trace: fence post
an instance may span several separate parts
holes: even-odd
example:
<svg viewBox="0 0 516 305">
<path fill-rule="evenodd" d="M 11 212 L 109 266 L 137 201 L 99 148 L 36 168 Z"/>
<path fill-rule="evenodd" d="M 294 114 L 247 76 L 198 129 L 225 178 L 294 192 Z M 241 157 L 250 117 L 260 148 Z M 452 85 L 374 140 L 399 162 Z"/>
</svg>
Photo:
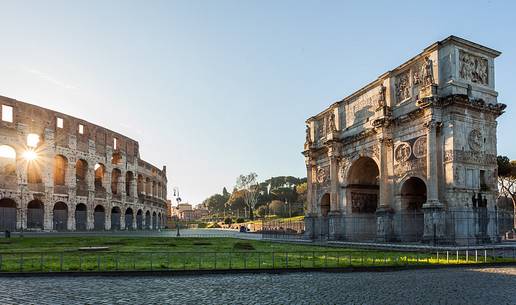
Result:
<svg viewBox="0 0 516 305">
<path fill-rule="evenodd" d="M 20 272 L 23 272 L 23 264 L 24 262 L 23 263 L 24 256 L 23 258 L 23 253 L 21 253 L 20 256 Z"/>
<path fill-rule="evenodd" d="M 150 256 L 150 268 L 152 272 L 153 270 L 153 255 L 151 251 Z"/>
<path fill-rule="evenodd" d="M 470 262 L 469 261 L 469 250 L 466 250 L 466 263 Z"/>
<path fill-rule="evenodd" d="M 299 267 L 301 270 L 302 266 L 302 253 L 300 252 L 298 252 L 299 260 Z"/>
<path fill-rule="evenodd" d="M 202 269 L 201 268 L 202 262 L 202 254 L 200 253 L 198 253 L 199 257 L 198 264 L 198 270 Z"/>
<path fill-rule="evenodd" d="M 80 255 L 79 260 L 80 258 L 79 267 L 79 271 L 82 271 L 82 259 L 83 261 L 82 253 L 80 253 Z"/>
<path fill-rule="evenodd" d="M 459 252 L 457 249 L 456 254 L 456 262 L 458 265 L 459 261 Z"/>
<path fill-rule="evenodd" d="M 437 260 L 437 264 L 439 264 L 439 252 L 437 249 L 437 255 L 436 256 Z"/>
<path fill-rule="evenodd" d="M 97 254 L 97 269 L 100 273 L 100 254 Z"/>
<path fill-rule="evenodd" d="M 216 271 L 217 267 L 217 252 L 214 252 L 215 257 L 214 258 L 214 268 Z"/>
<path fill-rule="evenodd" d="M 45 254 L 41 253 L 40 256 L 40 272 L 43 272 L 43 255 Z"/>
<path fill-rule="evenodd" d="M 479 250 L 475 249 L 475 262 L 478 262 L 478 251 Z"/>
<path fill-rule="evenodd" d="M 275 254 L 273 249 L 272 254 L 272 268 L 275 269 Z"/>
<path fill-rule="evenodd" d="M 349 265 L 351 268 L 352 264 L 352 256 L 350 253 L 349 258 Z"/>
<path fill-rule="evenodd" d="M 63 270 L 63 254 L 61 251 L 60 256 L 60 272 L 64 271 Z"/>
<path fill-rule="evenodd" d="M 286 268 L 288 268 L 288 263 L 289 265 L 288 258 L 288 252 L 285 252 L 286 262 Z"/>
<path fill-rule="evenodd" d="M 232 269 L 232 252 L 229 252 L 229 269 Z"/>
<path fill-rule="evenodd" d="M 170 270 L 170 252 L 167 252 L 167 269 Z"/>
<path fill-rule="evenodd" d="M 449 251 L 448 250 L 446 251 L 447 263 L 449 263 Z"/>
<path fill-rule="evenodd" d="M 117 253 L 115 255 L 115 270 L 117 270 L 118 272 L 119 267 L 119 263 L 118 250 Z"/>
<path fill-rule="evenodd" d="M 312 267 L 315 268 L 315 251 L 312 251 Z"/>
</svg>

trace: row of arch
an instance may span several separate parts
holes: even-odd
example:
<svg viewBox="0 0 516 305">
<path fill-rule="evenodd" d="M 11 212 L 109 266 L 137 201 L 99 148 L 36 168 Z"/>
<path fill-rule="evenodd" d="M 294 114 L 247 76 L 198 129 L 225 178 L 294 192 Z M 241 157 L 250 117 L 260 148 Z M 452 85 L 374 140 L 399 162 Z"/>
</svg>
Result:
<svg viewBox="0 0 516 305">
<path fill-rule="evenodd" d="M 115 195 L 120 195 L 123 193 L 128 196 L 134 196 L 133 184 L 136 183 L 136 190 L 137 194 L 144 194 L 159 198 L 166 198 L 166 185 L 140 174 L 135 178 L 135 174 L 131 171 L 125 172 L 125 187 L 121 185 L 122 179 L 122 171 L 118 168 L 114 168 L 111 172 L 111 179 L 110 192 Z M 0 175 L 16 175 L 16 159 L 17 157 L 15 149 L 7 145 L 0 145 Z M 59 154 L 54 157 L 53 180 L 55 186 L 65 186 L 68 167 L 68 159 L 64 156 Z M 75 176 L 77 188 L 81 191 L 87 191 L 90 183 L 88 175 L 89 169 L 89 165 L 87 161 L 83 159 L 78 159 L 75 165 Z M 28 162 L 27 167 L 27 182 L 30 184 L 39 184 L 43 182 L 42 175 L 42 170 L 44 163 L 40 160 L 36 159 Z M 96 192 L 106 191 L 104 184 L 107 172 L 104 164 L 100 163 L 96 163 L 93 168 L 93 182 Z M 119 162 L 112 161 L 113 164 L 118 164 Z M 113 160 L 117 159 L 113 156 Z"/>
<path fill-rule="evenodd" d="M 347 239 L 363 240 L 376 237 L 378 223 L 376 214 L 379 204 L 381 187 L 380 182 L 380 172 L 376 161 L 369 157 L 360 157 L 352 163 L 347 173 L 344 188 L 343 195 L 346 223 L 345 231 Z M 399 190 L 391 199 L 400 203 L 390 207 L 395 209 L 398 215 L 396 219 L 400 222 L 399 230 L 404 232 L 406 238 L 414 241 L 422 239 L 424 225 L 423 206 L 427 198 L 427 187 L 422 177 L 410 176 L 402 181 Z M 329 228 L 328 215 L 334 208 L 341 209 L 338 205 L 332 207 L 329 193 L 323 193 L 318 202 L 318 211 L 321 218 L 321 235 L 327 235 Z"/>
<path fill-rule="evenodd" d="M 56 202 L 52 208 L 52 230 L 65 231 L 71 229 L 69 224 L 74 221 L 76 231 L 84 231 L 89 229 L 96 230 L 104 230 L 109 227 L 112 230 L 133 229 L 142 230 L 159 229 L 163 227 L 164 223 L 164 214 L 159 212 L 139 209 L 135 211 L 129 207 L 124 210 L 117 206 L 112 207 L 109 214 L 109 218 L 103 205 L 96 205 L 93 210 L 93 224 L 88 226 L 88 210 L 86 205 L 82 203 L 77 204 L 73 212 L 65 202 Z M 17 224 L 17 217 L 19 212 L 15 201 L 10 198 L 2 198 L 0 201 L 0 230 L 15 230 L 19 228 Z M 33 200 L 28 203 L 26 211 L 24 216 L 25 220 L 25 228 L 30 229 L 39 229 L 43 230 L 45 227 L 45 205 L 39 200 Z M 105 226 L 107 221 L 110 221 L 109 226 Z M 122 227 L 122 216 L 125 224 Z M 70 212 L 74 213 L 72 220 Z"/>
</svg>

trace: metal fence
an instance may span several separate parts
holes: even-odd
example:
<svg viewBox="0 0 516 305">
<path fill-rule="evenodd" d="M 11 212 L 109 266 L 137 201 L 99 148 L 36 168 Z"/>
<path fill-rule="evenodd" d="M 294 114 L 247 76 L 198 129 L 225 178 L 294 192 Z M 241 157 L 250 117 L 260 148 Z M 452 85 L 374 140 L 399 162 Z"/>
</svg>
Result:
<svg viewBox="0 0 516 305">
<path fill-rule="evenodd" d="M 362 242 L 373 242 L 386 241 L 383 236 L 389 236 L 387 242 L 415 243 L 426 242 L 445 245 L 455 244 L 460 245 L 471 245 L 495 243 L 500 242 L 513 228 L 513 214 L 507 211 L 489 210 L 482 208 L 475 209 L 455 209 L 446 211 L 442 214 L 443 220 L 442 231 L 434 234 L 439 237 L 433 239 L 435 227 L 426 228 L 428 236 L 425 237 L 425 214 L 421 211 L 406 211 L 393 213 L 387 225 L 385 218 L 380 218 L 374 213 L 357 213 L 341 215 L 330 224 L 330 217 L 319 217 L 312 219 L 310 236 L 305 235 L 305 221 L 297 221 L 267 220 L 263 222 L 261 233 L 264 239 L 304 239 L 325 240 L 329 239 L 330 226 L 333 225 L 333 239 L 345 241 Z M 382 236 L 380 228 L 390 232 Z"/>
<path fill-rule="evenodd" d="M 516 254 L 514 249 L 507 250 L 493 249 L 481 250 L 446 251 L 427 253 L 372 252 L 348 251 L 337 250 L 331 251 L 261 252 L 257 251 L 247 252 L 111 252 L 81 253 L 59 252 L 54 253 L 44 252 L 0 253 L 0 273 L 9 272 L 99 272 L 122 271 L 167 271 L 226 270 L 285 269 L 336 268 L 423 265 L 444 265 L 498 263 L 516 263 Z"/>
</svg>

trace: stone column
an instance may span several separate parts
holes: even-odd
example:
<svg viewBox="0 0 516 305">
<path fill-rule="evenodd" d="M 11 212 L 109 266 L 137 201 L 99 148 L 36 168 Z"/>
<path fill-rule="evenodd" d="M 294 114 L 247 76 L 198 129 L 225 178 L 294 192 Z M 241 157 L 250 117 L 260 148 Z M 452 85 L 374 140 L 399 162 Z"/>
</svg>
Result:
<svg viewBox="0 0 516 305">
<path fill-rule="evenodd" d="M 70 203 L 69 202 L 68 209 L 67 229 L 68 230 L 75 231 L 76 229 L 76 225 L 75 214 L 76 204 L 73 204 L 73 205 Z"/>
<path fill-rule="evenodd" d="M 93 199 L 90 203 L 89 201 L 86 205 L 87 207 L 86 218 L 87 216 L 86 226 L 86 230 L 93 230 L 94 228 L 94 213 L 95 205 L 93 201 Z"/>
<path fill-rule="evenodd" d="M 309 160 L 306 161 L 307 177 L 307 204 L 308 202 L 307 212 L 304 219 L 305 225 L 305 238 L 313 240 L 315 237 L 315 221 L 316 219 L 314 199 L 315 195 L 314 193 L 312 179 L 313 179 L 312 174 L 313 162 Z"/>
<path fill-rule="evenodd" d="M 427 191 L 427 202 L 423 205 L 424 215 L 424 231 L 423 240 L 427 242 L 438 242 L 444 237 L 445 229 L 445 217 L 442 203 L 439 202 L 438 187 L 438 180 L 437 139 L 437 129 L 439 124 L 433 119 L 425 124 L 427 128 Z"/>
<path fill-rule="evenodd" d="M 339 182 L 338 173 L 339 159 L 337 149 L 333 148 L 331 152 L 330 159 L 330 211 L 328 215 L 328 238 L 331 240 L 335 240 L 340 239 L 341 235 L 342 228 L 341 223 L 342 217 L 341 212 L 339 206 Z"/>
<path fill-rule="evenodd" d="M 122 208 L 121 206 L 120 210 L 121 208 L 120 217 L 120 230 L 124 230 L 126 229 L 125 216 L 126 208 Z"/>
<path fill-rule="evenodd" d="M 376 211 L 377 225 L 377 240 L 386 242 L 394 239 L 393 217 L 394 213 L 391 200 L 392 198 L 392 189 L 389 177 L 389 170 L 388 168 L 389 160 L 388 156 L 389 152 L 392 148 L 392 139 L 384 137 L 379 140 L 379 151 L 380 163 L 379 169 L 380 173 L 379 198 L 379 206 Z"/>
<path fill-rule="evenodd" d="M 43 213 L 44 217 L 43 222 L 43 228 L 45 231 L 49 231 L 53 230 L 53 205 L 51 202 L 50 204 L 43 201 L 44 210 Z"/>
</svg>

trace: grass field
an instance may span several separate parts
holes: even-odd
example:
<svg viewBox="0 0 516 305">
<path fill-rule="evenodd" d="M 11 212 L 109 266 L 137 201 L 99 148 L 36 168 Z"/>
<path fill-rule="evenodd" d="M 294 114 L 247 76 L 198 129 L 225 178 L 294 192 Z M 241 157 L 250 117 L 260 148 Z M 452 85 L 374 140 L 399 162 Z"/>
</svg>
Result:
<svg viewBox="0 0 516 305">
<path fill-rule="evenodd" d="M 457 264 L 494 261 L 492 257 L 470 252 L 466 261 L 465 252 L 457 256 L 455 252 L 448 255 L 444 253 L 438 258 L 436 253 L 423 253 L 334 248 L 310 245 L 224 238 L 181 238 L 159 237 L 26 237 L 24 238 L 0 239 L 0 272 L 53 271 L 103 271 L 126 270 L 186 270 L 209 269 L 248 269 L 271 268 L 297 268 L 398 265 L 413 264 Z M 97 252 L 79 251 L 80 247 L 108 247 L 108 249 Z"/>
</svg>

